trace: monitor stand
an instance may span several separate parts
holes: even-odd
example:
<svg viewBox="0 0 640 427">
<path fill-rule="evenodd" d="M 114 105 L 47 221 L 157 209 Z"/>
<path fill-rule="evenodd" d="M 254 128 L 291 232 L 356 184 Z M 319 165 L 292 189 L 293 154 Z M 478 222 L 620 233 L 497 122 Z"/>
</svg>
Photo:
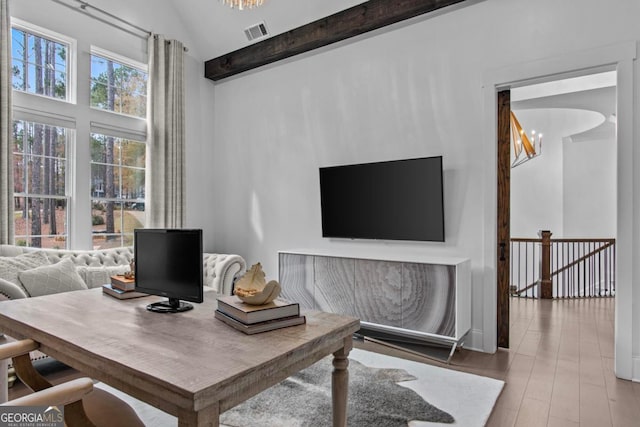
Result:
<svg viewBox="0 0 640 427">
<path fill-rule="evenodd" d="M 170 298 L 167 300 L 158 302 L 147 305 L 147 310 L 156 312 L 165 313 L 171 313 L 182 312 L 187 311 L 193 309 L 193 305 L 185 302 L 181 302 L 178 298 Z"/>
</svg>

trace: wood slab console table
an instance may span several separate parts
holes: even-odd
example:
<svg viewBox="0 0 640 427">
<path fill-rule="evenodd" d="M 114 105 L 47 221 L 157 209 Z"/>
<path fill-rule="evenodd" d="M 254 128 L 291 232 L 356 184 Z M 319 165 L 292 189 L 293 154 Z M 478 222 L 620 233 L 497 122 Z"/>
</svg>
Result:
<svg viewBox="0 0 640 427">
<path fill-rule="evenodd" d="M 328 313 L 308 311 L 306 324 L 254 335 L 246 335 L 215 319 L 216 293 L 206 291 L 204 304 L 194 304 L 194 309 L 183 313 L 163 314 L 146 311 L 146 305 L 162 299 L 154 296 L 127 300 L 118 300 L 103 294 L 99 288 L 32 298 L 0 302 L 0 331 L 18 339 L 30 338 L 40 343 L 40 351 L 92 377 L 178 417 L 179 426 L 219 426 L 219 414 L 272 386 L 326 356 L 333 353 L 333 426 L 346 427 L 346 412 L 348 373 L 348 354 L 352 347 L 352 334 L 359 329 L 359 319 Z"/>
<path fill-rule="evenodd" d="M 446 347 L 446 352 L 441 356 L 434 356 L 448 362 L 456 349 L 463 341 L 471 326 L 471 295 L 470 260 L 466 258 L 438 258 L 415 255 L 384 256 L 336 253 L 312 250 L 279 251 L 279 278 L 285 298 L 301 302 L 302 307 L 353 316 L 361 319 L 361 334 L 390 343 L 396 343 L 402 348 L 416 350 L 429 343 Z M 434 353 L 418 351 L 429 356 Z"/>
</svg>

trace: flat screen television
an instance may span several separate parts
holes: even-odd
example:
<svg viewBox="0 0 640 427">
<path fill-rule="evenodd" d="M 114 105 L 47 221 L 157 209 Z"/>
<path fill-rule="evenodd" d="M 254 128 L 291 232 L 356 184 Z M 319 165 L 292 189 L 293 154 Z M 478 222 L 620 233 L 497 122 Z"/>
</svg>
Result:
<svg viewBox="0 0 640 427">
<path fill-rule="evenodd" d="M 319 168 L 320 180 L 322 231 L 323 237 L 338 238 L 425 241 L 443 242 L 445 238 L 444 229 L 444 205 L 442 156 L 391 161 L 326 167 Z"/>
<path fill-rule="evenodd" d="M 203 246 L 202 229 L 134 229 L 135 290 L 140 292 L 167 297 L 167 300 L 147 305 L 148 310 L 159 312 L 179 312 L 192 309 L 193 305 L 182 301 L 189 301 L 199 303 L 203 302 Z"/>
</svg>

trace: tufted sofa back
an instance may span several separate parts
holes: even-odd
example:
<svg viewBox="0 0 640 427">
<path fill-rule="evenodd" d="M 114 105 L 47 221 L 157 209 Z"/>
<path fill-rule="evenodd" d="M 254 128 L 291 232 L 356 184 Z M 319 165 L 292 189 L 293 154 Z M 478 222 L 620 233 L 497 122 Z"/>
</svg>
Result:
<svg viewBox="0 0 640 427">
<path fill-rule="evenodd" d="M 8 245 L 0 245 L 0 256 L 16 256 L 28 252 L 39 251 L 44 252 L 51 263 L 56 263 L 65 258 L 70 258 L 76 266 L 97 267 L 101 267 L 129 265 L 133 257 L 133 247 L 124 247 L 100 250 L 79 250 L 45 249 L 24 247 Z"/>
<path fill-rule="evenodd" d="M 56 263 L 65 258 L 70 258 L 77 267 L 101 267 L 128 266 L 134 255 L 132 247 L 124 247 L 100 250 L 72 250 L 44 249 L 24 247 L 9 245 L 0 245 L 0 256 L 16 256 L 26 252 L 43 251 L 51 263 Z M 227 295 L 231 295 L 235 276 L 246 271 L 246 262 L 241 256 L 234 254 L 203 253 L 203 279 L 204 285 L 212 288 L 218 292 Z"/>
</svg>

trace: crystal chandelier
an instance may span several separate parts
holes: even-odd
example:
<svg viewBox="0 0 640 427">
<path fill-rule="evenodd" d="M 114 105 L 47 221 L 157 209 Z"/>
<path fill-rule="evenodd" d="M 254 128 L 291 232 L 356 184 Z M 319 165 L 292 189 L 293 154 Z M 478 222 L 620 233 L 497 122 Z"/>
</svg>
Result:
<svg viewBox="0 0 640 427">
<path fill-rule="evenodd" d="M 260 6 L 264 3 L 264 0 L 220 0 L 222 3 L 227 5 L 232 8 L 237 8 L 240 10 L 249 9 Z"/>
</svg>

